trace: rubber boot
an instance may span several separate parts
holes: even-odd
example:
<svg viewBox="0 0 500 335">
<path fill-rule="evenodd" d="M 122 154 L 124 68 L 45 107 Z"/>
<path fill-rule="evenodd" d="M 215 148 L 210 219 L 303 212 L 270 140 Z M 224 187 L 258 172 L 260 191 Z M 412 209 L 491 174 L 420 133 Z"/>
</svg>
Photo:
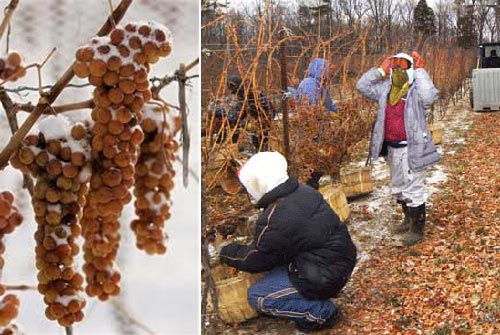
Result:
<svg viewBox="0 0 500 335">
<path fill-rule="evenodd" d="M 400 234 L 406 233 L 409 230 L 410 226 L 410 218 L 409 211 L 408 207 L 404 201 L 397 201 L 402 205 L 403 215 L 403 219 L 402 221 L 398 223 L 393 225 L 391 229 L 393 233 Z"/>
<path fill-rule="evenodd" d="M 417 207 L 408 207 L 410 222 L 410 228 L 409 232 L 404 235 L 403 242 L 404 246 L 409 246 L 413 245 L 423 239 L 424 234 L 425 218 L 426 211 L 425 210 L 425 203 Z"/>
</svg>

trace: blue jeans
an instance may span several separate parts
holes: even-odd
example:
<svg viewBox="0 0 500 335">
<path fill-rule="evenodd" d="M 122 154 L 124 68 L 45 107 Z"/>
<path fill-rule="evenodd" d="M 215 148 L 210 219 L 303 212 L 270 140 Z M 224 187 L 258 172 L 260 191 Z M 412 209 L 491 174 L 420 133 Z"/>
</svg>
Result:
<svg viewBox="0 0 500 335">
<path fill-rule="evenodd" d="M 289 279 L 287 268 L 283 267 L 278 267 L 272 270 L 263 278 L 258 281 L 248 289 L 248 300 L 251 306 L 261 313 L 277 317 L 290 319 L 298 323 L 305 323 L 314 322 L 322 325 L 334 312 L 336 308 L 332 301 L 328 300 L 308 300 L 295 289 Z"/>
</svg>

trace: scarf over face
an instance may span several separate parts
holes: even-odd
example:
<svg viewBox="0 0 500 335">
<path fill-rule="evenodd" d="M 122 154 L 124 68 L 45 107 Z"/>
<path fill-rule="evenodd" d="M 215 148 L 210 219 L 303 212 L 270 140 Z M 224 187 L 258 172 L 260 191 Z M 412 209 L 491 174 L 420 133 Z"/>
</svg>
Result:
<svg viewBox="0 0 500 335">
<path fill-rule="evenodd" d="M 393 106 L 404 96 L 405 96 L 408 91 L 409 87 L 408 75 L 406 71 L 401 69 L 392 69 L 391 79 L 392 83 L 389 100 L 391 105 Z"/>
</svg>

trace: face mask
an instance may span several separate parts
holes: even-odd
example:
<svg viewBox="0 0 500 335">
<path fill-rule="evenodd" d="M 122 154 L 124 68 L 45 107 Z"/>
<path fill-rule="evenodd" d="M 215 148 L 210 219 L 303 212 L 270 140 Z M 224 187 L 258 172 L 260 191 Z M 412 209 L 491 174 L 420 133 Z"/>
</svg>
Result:
<svg viewBox="0 0 500 335">
<path fill-rule="evenodd" d="M 392 72 L 392 85 L 398 88 L 402 88 L 405 83 L 408 83 L 408 75 L 405 70 L 399 68 L 397 69 L 393 69 Z"/>
<path fill-rule="evenodd" d="M 407 93 L 409 88 L 408 75 L 405 70 L 399 69 L 393 69 L 391 76 L 392 86 L 390 91 L 389 100 L 391 105 L 393 106 Z"/>
</svg>

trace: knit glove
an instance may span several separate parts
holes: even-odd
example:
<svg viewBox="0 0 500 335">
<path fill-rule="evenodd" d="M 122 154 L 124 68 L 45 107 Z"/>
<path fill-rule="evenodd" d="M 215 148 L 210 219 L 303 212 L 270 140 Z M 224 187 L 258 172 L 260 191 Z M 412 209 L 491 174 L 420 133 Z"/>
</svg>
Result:
<svg viewBox="0 0 500 335">
<path fill-rule="evenodd" d="M 414 68 L 416 69 L 420 68 L 424 68 L 425 64 L 423 59 L 417 52 L 413 51 L 411 55 L 414 61 Z"/>
<path fill-rule="evenodd" d="M 390 73 L 391 63 L 392 56 L 388 56 L 381 64 L 379 67 L 384 73 L 384 76 L 389 74 Z"/>
</svg>

